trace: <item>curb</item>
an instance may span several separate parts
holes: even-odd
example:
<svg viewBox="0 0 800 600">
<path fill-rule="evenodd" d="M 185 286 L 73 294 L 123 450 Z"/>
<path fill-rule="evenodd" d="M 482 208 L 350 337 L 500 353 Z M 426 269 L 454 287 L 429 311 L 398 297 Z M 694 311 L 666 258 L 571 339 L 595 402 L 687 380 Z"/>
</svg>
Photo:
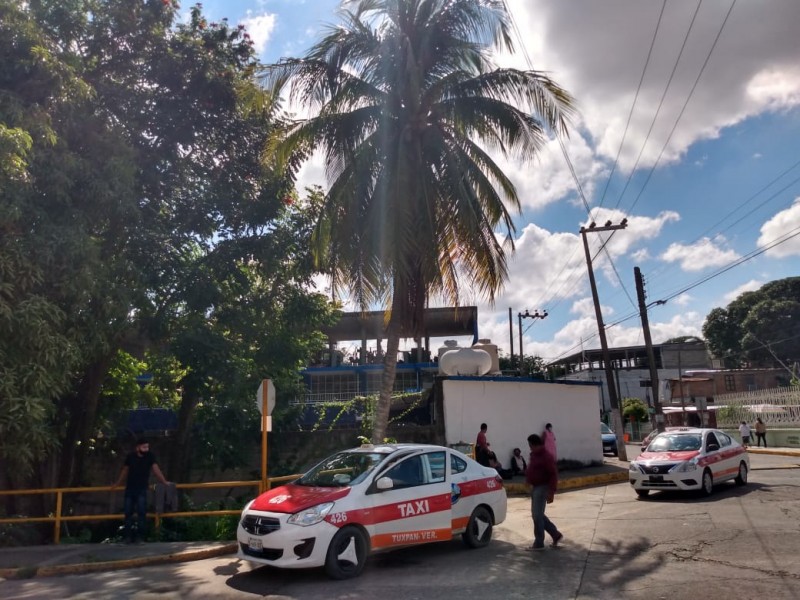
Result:
<svg viewBox="0 0 800 600">
<path fill-rule="evenodd" d="M 26 579 L 36 577 L 46 577 L 81 574 L 104 571 L 125 569 L 162 564 L 200 560 L 235 553 L 239 547 L 236 542 L 206 549 L 185 551 L 169 554 L 101 562 L 83 563 L 37 567 L 24 567 L 0 569 L 0 579 Z"/>
<path fill-rule="evenodd" d="M 775 455 L 795 457 L 800 457 L 800 449 L 794 449 L 790 450 L 784 449 L 780 449 L 760 448 L 751 446 L 747 448 L 748 453 L 755 454 L 760 454 Z"/>
<path fill-rule="evenodd" d="M 615 473 L 609 473 L 559 480 L 558 487 L 559 492 L 563 491 L 608 484 L 628 481 L 628 471 L 622 471 Z M 506 483 L 504 486 L 508 494 L 519 495 L 530 495 L 530 489 L 528 485 L 524 483 Z"/>
</svg>

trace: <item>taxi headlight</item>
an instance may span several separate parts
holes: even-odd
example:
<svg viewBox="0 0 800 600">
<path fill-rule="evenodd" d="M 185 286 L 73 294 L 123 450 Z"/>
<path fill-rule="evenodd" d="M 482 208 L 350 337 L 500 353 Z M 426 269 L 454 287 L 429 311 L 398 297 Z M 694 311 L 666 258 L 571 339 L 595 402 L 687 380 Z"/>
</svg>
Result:
<svg viewBox="0 0 800 600">
<path fill-rule="evenodd" d="M 629 466 L 629 471 L 632 472 L 641 473 L 643 472 L 641 468 L 637 463 L 633 462 L 631 462 Z"/>
<path fill-rule="evenodd" d="M 255 499 L 251 499 L 243 508 L 240 517 L 240 523 L 244 518 L 247 512 L 253 503 L 254 503 Z"/>
<path fill-rule="evenodd" d="M 334 502 L 329 502 L 317 505 L 293 514 L 288 518 L 287 523 L 303 526 L 307 526 L 314 525 L 322 521 L 329 513 L 334 506 Z"/>
<path fill-rule="evenodd" d="M 681 473 L 690 472 L 696 470 L 698 461 L 697 457 L 689 460 L 681 463 L 677 465 L 670 470 L 670 473 Z"/>
</svg>

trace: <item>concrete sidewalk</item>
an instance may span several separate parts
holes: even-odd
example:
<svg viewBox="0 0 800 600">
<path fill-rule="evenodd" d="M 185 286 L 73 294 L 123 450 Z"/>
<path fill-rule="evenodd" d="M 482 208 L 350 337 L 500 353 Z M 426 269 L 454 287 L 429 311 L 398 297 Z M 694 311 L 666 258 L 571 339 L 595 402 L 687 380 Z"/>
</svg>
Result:
<svg viewBox="0 0 800 600">
<path fill-rule="evenodd" d="M 132 568 L 160 564 L 198 560 L 236 553 L 236 542 L 161 542 L 138 544 L 109 543 L 105 544 L 70 544 L 0 548 L 0 580 L 57 576 Z M 628 481 L 628 463 L 607 457 L 601 465 L 559 472 L 559 491 L 564 491 Z M 529 493 L 523 478 L 518 477 L 504 483 L 509 495 L 520 495 Z M 774 454 L 800 457 L 800 449 L 776 448 L 749 448 L 751 453 Z M 629 452 L 629 457 L 634 458 L 636 454 Z"/>
</svg>

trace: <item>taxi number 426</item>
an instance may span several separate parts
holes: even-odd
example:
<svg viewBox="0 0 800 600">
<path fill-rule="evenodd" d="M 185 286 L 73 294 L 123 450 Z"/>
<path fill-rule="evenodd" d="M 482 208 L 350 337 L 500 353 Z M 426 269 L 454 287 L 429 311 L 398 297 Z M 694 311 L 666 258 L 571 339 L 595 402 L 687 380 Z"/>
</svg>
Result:
<svg viewBox="0 0 800 600">
<path fill-rule="evenodd" d="M 332 513 L 330 517 L 330 522 L 333 524 L 340 524 L 345 522 L 348 520 L 346 512 L 339 512 L 337 513 Z"/>
</svg>

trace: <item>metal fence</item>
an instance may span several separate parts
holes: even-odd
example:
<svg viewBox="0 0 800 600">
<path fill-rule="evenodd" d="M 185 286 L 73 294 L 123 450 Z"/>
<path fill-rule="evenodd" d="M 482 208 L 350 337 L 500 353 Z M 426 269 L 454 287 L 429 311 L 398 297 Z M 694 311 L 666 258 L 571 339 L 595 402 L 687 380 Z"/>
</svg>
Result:
<svg viewBox="0 0 800 600">
<path fill-rule="evenodd" d="M 783 428 L 800 428 L 800 385 L 787 387 L 759 390 L 718 395 L 715 399 L 717 424 L 718 427 L 735 429 L 743 421 L 752 424 L 757 418 L 761 418 L 765 423 Z"/>
<path fill-rule="evenodd" d="M 114 492 L 119 493 L 123 488 L 106 486 L 58 488 L 13 490 L 0 490 L 0 497 L 15 496 L 55 495 L 55 510 L 46 516 L 33 517 L 27 516 L 17 516 L 0 518 L 0 524 L 53 523 L 53 540 L 56 544 L 60 543 L 62 524 L 70 522 L 113 520 L 123 520 L 124 514 L 91 514 L 85 515 L 63 514 L 63 502 L 65 494 Z M 297 479 L 299 474 L 279 477 L 268 478 L 266 485 L 260 480 L 176 484 L 177 489 L 204 489 L 232 487 L 247 487 L 254 488 L 260 493 L 274 484 Z M 205 510 L 155 513 L 150 511 L 146 517 L 154 519 L 156 530 L 160 527 L 161 519 L 169 517 L 190 517 L 236 515 L 241 514 L 241 509 L 233 510 Z"/>
</svg>

